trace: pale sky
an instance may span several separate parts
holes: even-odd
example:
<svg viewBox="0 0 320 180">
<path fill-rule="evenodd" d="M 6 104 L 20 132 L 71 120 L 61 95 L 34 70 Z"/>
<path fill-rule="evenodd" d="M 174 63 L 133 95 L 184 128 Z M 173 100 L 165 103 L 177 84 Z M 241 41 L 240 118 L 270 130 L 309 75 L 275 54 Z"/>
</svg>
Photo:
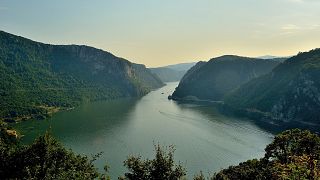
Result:
<svg viewBox="0 0 320 180">
<path fill-rule="evenodd" d="M 0 30 L 19 35 L 41 42 L 55 44 L 83 44 L 102 49 L 129 60 L 133 62 L 145 64 L 149 67 L 202 60 L 207 60 L 213 57 L 228 54 L 233 54 L 254 57 L 264 55 L 286 56 L 296 54 L 300 51 L 305 51 L 316 48 L 320 48 L 320 0 L 0 0 Z"/>
</svg>

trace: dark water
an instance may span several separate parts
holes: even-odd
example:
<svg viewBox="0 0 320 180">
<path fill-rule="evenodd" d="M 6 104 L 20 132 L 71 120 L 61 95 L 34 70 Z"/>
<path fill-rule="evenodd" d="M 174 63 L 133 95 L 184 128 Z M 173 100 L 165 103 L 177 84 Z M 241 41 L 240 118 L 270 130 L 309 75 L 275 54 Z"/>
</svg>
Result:
<svg viewBox="0 0 320 180">
<path fill-rule="evenodd" d="M 273 135 L 259 128 L 253 121 L 228 117 L 217 112 L 214 107 L 188 104 L 179 104 L 176 102 L 167 100 L 167 96 L 172 93 L 178 83 L 170 83 L 161 89 L 152 92 L 140 99 L 134 99 L 120 100 L 108 102 L 100 102 L 84 105 L 71 111 L 58 113 L 49 120 L 43 121 L 28 121 L 17 125 L 26 134 L 25 141 L 29 141 L 49 127 L 55 136 L 62 141 L 64 145 L 78 153 L 89 155 L 98 153 L 104 151 L 103 155 L 95 163 L 101 170 L 106 161 L 110 167 L 110 173 L 113 179 L 124 173 L 123 162 L 126 158 L 130 154 L 143 156 L 149 158 L 153 157 L 153 144 L 170 145 L 175 145 L 176 149 L 175 158 L 183 163 L 187 168 L 189 178 L 201 170 L 205 173 L 213 173 L 227 167 L 248 159 L 255 158 L 263 156 L 265 146 L 272 141 Z"/>
</svg>

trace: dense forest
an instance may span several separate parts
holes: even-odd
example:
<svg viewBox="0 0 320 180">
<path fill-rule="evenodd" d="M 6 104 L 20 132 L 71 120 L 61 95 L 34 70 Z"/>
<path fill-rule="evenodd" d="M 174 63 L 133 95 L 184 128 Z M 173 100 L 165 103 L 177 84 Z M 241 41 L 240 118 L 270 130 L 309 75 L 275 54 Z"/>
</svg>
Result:
<svg viewBox="0 0 320 180">
<path fill-rule="evenodd" d="M 180 99 L 191 97 L 204 100 L 210 100 L 219 101 L 228 93 L 243 84 L 249 81 L 254 78 L 258 77 L 267 73 L 271 71 L 274 67 L 281 62 L 277 60 L 270 60 L 258 59 L 236 56 L 227 55 L 222 57 L 214 58 L 207 62 L 200 62 L 190 69 L 182 79 L 176 89 L 172 95 L 173 98 Z"/>
<path fill-rule="evenodd" d="M 32 144 L 28 145 L 21 144 L 18 133 L 13 129 L 9 128 L 6 124 L 1 123 L 0 131 L 0 178 L 3 179 L 111 179 L 108 175 L 108 165 L 105 166 L 104 173 L 99 173 L 97 168 L 93 164 L 100 154 L 94 155 L 90 157 L 79 155 L 65 148 L 48 132 L 42 136 L 38 137 Z M 265 148 L 265 156 L 260 159 L 249 160 L 236 166 L 231 166 L 218 172 L 213 175 L 207 175 L 201 172 L 195 175 L 193 179 L 198 180 L 213 179 L 211 180 L 244 179 L 317 179 L 320 177 L 320 137 L 306 130 L 293 129 L 285 131 L 275 137 L 272 143 Z M 186 178 L 186 168 L 180 163 L 175 162 L 174 157 L 174 146 L 164 147 L 155 144 L 155 155 L 154 159 L 145 159 L 141 156 L 130 156 L 123 162 L 128 171 L 118 179 L 137 180 L 177 180 Z"/>
<path fill-rule="evenodd" d="M 206 63 L 200 62 L 188 71 L 171 97 L 177 101 L 183 99 L 192 100 L 212 100 L 222 102 L 219 107 L 224 112 L 246 116 L 250 118 L 261 120 L 279 126 L 283 129 L 295 127 L 303 127 L 315 129 L 319 129 L 320 89 L 319 78 L 320 80 L 320 49 L 315 49 L 308 52 L 301 53 L 284 61 L 280 59 L 261 60 L 257 59 L 251 59 L 233 56 L 223 56 L 212 60 Z"/>
<path fill-rule="evenodd" d="M 274 69 L 268 74 L 255 79 L 242 86 L 225 98 L 225 103 L 230 107 L 234 109 L 241 109 L 245 110 L 249 113 L 253 111 L 260 114 L 267 119 L 273 119 L 275 123 L 282 123 L 291 122 L 303 124 L 308 124 L 312 126 L 319 125 L 320 93 L 320 85 L 319 81 L 320 77 L 320 49 L 316 49 L 309 52 L 300 53 L 281 64 Z"/>
<path fill-rule="evenodd" d="M 106 100 L 123 97 L 136 97 L 144 95 L 153 89 L 158 88 L 164 85 L 160 79 L 154 75 L 143 65 L 131 63 L 127 60 L 120 58 L 102 50 L 87 46 L 69 45 L 52 45 L 36 42 L 1 31 L 0 32 L 0 119 L 8 121 L 22 120 L 32 118 L 43 119 L 51 113 L 55 112 L 62 108 L 68 108 L 76 106 L 83 102 L 87 101 Z"/>
</svg>

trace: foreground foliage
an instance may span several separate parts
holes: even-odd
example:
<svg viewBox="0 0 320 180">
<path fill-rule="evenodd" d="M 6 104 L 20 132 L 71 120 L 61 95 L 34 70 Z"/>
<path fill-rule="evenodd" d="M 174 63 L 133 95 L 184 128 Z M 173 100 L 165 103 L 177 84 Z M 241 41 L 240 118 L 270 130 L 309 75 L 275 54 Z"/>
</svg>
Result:
<svg viewBox="0 0 320 180">
<path fill-rule="evenodd" d="M 65 149 L 59 142 L 48 133 L 38 138 L 30 145 L 23 145 L 19 144 L 19 140 L 13 135 L 13 130 L 7 127 L 5 123 L 0 123 L 0 179 L 111 179 L 108 175 L 108 166 L 105 166 L 105 174 L 99 174 L 96 167 L 94 167 L 93 162 L 99 155 L 90 158 L 76 154 L 70 150 Z M 192 179 L 197 180 L 236 180 L 240 179 L 251 180 L 259 179 L 263 180 L 290 179 L 316 179 L 320 180 L 320 137 L 317 135 L 305 130 L 294 129 L 285 131 L 274 138 L 274 141 L 265 148 L 265 156 L 260 159 L 249 160 L 236 166 L 232 166 L 217 173 L 213 176 L 207 177 L 201 172 Z M 174 147 L 170 146 L 166 148 L 156 145 L 154 159 L 144 159 L 140 156 L 130 156 L 124 161 L 124 165 L 129 171 L 118 179 L 126 180 L 173 180 L 186 179 L 186 169 L 179 163 L 175 163 L 174 158 Z"/>
<path fill-rule="evenodd" d="M 23 145 L 19 144 L 19 139 L 16 138 L 7 133 L 8 127 L 4 124 L 0 122 L 0 179 L 110 179 L 107 173 L 109 168 L 107 165 L 104 167 L 105 173 L 103 174 L 98 173 L 97 168 L 94 167 L 93 163 L 99 156 L 99 154 L 95 156 L 91 159 L 86 156 L 78 155 L 71 151 L 66 149 L 48 132 L 38 138 L 30 145 Z M 150 160 L 143 160 L 139 157 L 130 156 L 124 163 L 124 164 L 130 171 L 118 179 L 139 180 L 155 179 L 172 180 L 176 180 L 186 176 L 186 169 L 180 164 L 176 165 L 173 158 L 174 154 L 174 149 L 171 145 L 166 151 L 159 145 L 155 147 L 156 154 L 154 159 Z"/>
<path fill-rule="evenodd" d="M 230 179 L 320 179 L 320 168 L 319 164 L 320 156 L 320 138 L 319 136 L 308 131 L 304 131 L 297 129 L 287 130 L 275 137 L 274 141 L 266 147 L 265 157 L 259 160 L 256 159 L 241 163 L 237 166 L 232 166 L 223 170 L 214 176 L 213 179 L 221 180 Z"/>
<path fill-rule="evenodd" d="M 19 145 L 15 140 L 10 137 L 6 137 L 2 130 L 2 136 L 0 140 L 0 175 L 1 179 L 92 179 L 97 178 L 99 174 L 93 164 L 93 161 L 87 157 L 74 154 L 71 150 L 67 150 L 55 139 L 48 133 L 36 139 L 33 144 L 27 146 Z"/>
<path fill-rule="evenodd" d="M 142 160 L 141 156 L 136 157 L 131 155 L 123 164 L 128 168 L 129 172 L 124 174 L 126 175 L 120 179 L 133 180 L 148 180 L 152 179 L 157 180 L 177 180 L 182 178 L 186 175 L 186 171 L 184 167 L 179 163 L 177 166 L 174 161 L 174 149 L 171 145 L 166 153 L 163 149 L 159 144 L 155 148 L 156 153 L 155 158 L 151 160 L 147 159 L 146 160 Z"/>
</svg>

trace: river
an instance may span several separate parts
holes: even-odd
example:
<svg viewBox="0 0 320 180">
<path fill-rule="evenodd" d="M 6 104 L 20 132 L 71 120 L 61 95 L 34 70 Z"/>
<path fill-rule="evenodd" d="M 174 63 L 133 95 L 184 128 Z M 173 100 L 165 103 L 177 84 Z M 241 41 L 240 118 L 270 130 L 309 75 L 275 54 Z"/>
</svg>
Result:
<svg viewBox="0 0 320 180">
<path fill-rule="evenodd" d="M 43 133 L 44 130 L 50 128 L 53 134 L 67 147 L 78 153 L 87 155 L 96 154 L 103 151 L 102 155 L 95 163 L 100 169 L 107 163 L 110 167 L 110 175 L 114 179 L 123 174 L 127 170 L 123 166 L 123 162 L 128 155 L 141 155 L 146 158 L 152 158 L 154 154 L 154 144 L 169 145 L 174 145 L 176 149 L 175 154 L 175 159 L 185 165 L 190 179 L 194 174 L 202 171 L 206 174 L 216 172 L 231 165 L 235 165 L 242 161 L 249 159 L 263 157 L 265 146 L 271 142 L 274 135 L 262 129 L 251 120 L 225 116 L 221 114 L 213 107 L 207 105 L 181 104 L 177 102 L 166 99 L 174 90 L 178 83 L 169 83 L 163 88 L 156 90 L 141 98 L 137 99 L 126 99 L 104 102 L 98 102 L 85 104 L 73 110 L 60 112 L 56 114 L 50 119 L 41 121 L 28 121 L 18 124 L 17 127 L 25 134 L 24 141 L 29 142 L 38 135 Z"/>
</svg>

